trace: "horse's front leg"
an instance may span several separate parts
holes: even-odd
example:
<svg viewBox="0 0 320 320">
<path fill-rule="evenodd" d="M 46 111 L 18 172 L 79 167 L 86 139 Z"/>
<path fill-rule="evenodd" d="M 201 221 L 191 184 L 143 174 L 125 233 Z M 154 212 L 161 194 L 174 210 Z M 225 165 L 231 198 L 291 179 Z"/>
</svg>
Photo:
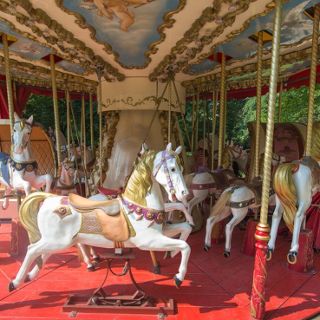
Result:
<svg viewBox="0 0 320 320">
<path fill-rule="evenodd" d="M 194 223 L 192 215 L 190 214 L 188 210 L 184 205 L 183 203 L 176 202 L 174 203 L 166 203 L 164 204 L 165 210 L 165 212 L 170 212 L 175 210 L 182 211 L 185 215 L 187 221 L 190 225 L 194 226 Z"/>
<path fill-rule="evenodd" d="M 192 228 L 190 224 L 186 222 L 181 222 L 183 223 L 170 224 L 166 224 L 163 229 L 163 234 L 166 236 L 171 238 L 180 235 L 179 238 L 181 240 L 186 241 L 192 231 Z M 168 252 L 167 256 L 173 258 L 179 251 L 177 250 L 172 252 Z"/>
<path fill-rule="evenodd" d="M 236 226 L 246 217 L 248 210 L 248 206 L 244 208 L 239 209 L 233 208 L 231 209 L 233 216 L 226 226 L 225 232 L 226 236 L 225 249 L 224 254 L 225 258 L 230 256 L 232 235 L 235 225 Z"/>
<path fill-rule="evenodd" d="M 283 208 L 277 196 L 275 198 L 276 202 L 276 206 L 272 216 L 272 222 L 270 234 L 270 238 L 268 244 L 267 260 L 270 261 L 272 257 L 272 251 L 273 253 L 275 247 L 275 243 L 279 226 L 283 213 Z"/>
<path fill-rule="evenodd" d="M 299 204 L 294 221 L 294 226 L 292 239 L 291 246 L 290 250 L 287 256 L 287 259 L 290 264 L 294 264 L 297 262 L 297 258 L 299 247 L 299 237 L 302 223 L 305 217 L 305 213 L 309 206 L 310 206 L 310 202 L 306 202 L 302 201 Z"/>
<path fill-rule="evenodd" d="M 4 193 L 4 197 L 2 207 L 3 210 L 6 210 L 8 208 L 9 202 L 9 197 L 12 192 L 12 189 L 10 187 L 6 187 Z"/>
</svg>

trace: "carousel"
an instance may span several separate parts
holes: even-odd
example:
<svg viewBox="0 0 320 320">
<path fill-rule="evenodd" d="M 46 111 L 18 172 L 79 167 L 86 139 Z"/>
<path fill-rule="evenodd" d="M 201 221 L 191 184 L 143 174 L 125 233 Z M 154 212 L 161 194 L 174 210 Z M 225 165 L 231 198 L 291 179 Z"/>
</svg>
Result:
<svg viewBox="0 0 320 320">
<path fill-rule="evenodd" d="M 106 319 L 315 319 L 319 316 L 320 220 L 320 110 L 317 104 L 318 63 L 320 0 L 228 0 L 202 1 L 170 0 L 0 0 L 0 221 L 0 319 Z M 242 101 L 254 98 L 254 118 L 247 122 L 248 144 L 245 148 L 232 140 L 226 126 L 238 126 L 228 120 L 230 101 Z M 294 105 L 307 113 L 300 122 L 286 122 L 284 92 L 307 87 L 308 97 L 303 105 Z M 27 113 L 35 96 L 51 96 L 52 105 L 37 109 L 38 114 Z M 53 120 L 49 123 L 38 123 L 44 114 Z"/>
</svg>

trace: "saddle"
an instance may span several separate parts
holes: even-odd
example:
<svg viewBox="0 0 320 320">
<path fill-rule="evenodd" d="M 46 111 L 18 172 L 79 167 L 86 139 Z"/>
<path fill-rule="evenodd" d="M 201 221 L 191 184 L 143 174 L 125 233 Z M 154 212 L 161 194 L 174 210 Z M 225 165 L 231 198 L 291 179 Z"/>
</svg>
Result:
<svg viewBox="0 0 320 320">
<path fill-rule="evenodd" d="M 109 240 L 116 242 L 122 242 L 127 240 L 131 237 L 135 236 L 135 231 L 122 207 L 121 207 L 118 199 L 99 201 L 95 201 L 84 198 L 75 194 L 69 194 L 69 204 L 73 207 L 82 215 L 82 221 L 79 233 L 90 233 L 101 234 Z"/>
</svg>

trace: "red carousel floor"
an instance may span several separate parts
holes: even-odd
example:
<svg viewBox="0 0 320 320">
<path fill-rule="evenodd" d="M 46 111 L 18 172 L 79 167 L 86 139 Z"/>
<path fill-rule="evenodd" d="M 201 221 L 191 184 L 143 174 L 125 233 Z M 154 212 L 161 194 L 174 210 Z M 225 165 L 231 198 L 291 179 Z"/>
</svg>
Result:
<svg viewBox="0 0 320 320">
<path fill-rule="evenodd" d="M 176 315 L 170 316 L 166 319 L 224 319 L 249 319 L 249 308 L 253 262 L 253 258 L 244 255 L 240 252 L 241 242 L 244 232 L 237 229 L 234 235 L 232 255 L 229 259 L 223 258 L 223 245 L 214 245 L 209 253 L 203 252 L 203 232 L 191 235 L 190 242 L 192 250 L 187 277 L 180 289 L 176 289 L 173 283 L 172 278 L 177 269 L 180 256 L 170 260 L 161 260 L 162 275 L 155 275 L 149 271 L 151 267 L 149 254 L 145 252 L 135 251 L 136 257 L 132 264 L 135 277 L 138 283 L 150 294 L 156 297 L 167 297 L 174 298 L 177 302 L 178 311 Z M 7 254 L 10 240 L 10 225 L 1 225 L 0 230 L 0 319 L 47 319 L 51 320 L 62 319 L 131 319 L 157 319 L 157 315 L 135 315 L 72 313 L 64 313 L 61 308 L 69 294 L 89 294 L 99 286 L 105 275 L 105 269 L 103 265 L 96 272 L 88 273 L 84 265 L 80 265 L 75 249 L 69 250 L 51 257 L 48 263 L 36 280 L 26 284 L 15 292 L 8 293 L 7 289 L 10 279 L 14 277 L 21 263 L 21 257 L 17 259 L 12 258 Z M 315 274 L 300 274 L 288 270 L 286 266 L 286 255 L 289 245 L 289 237 L 279 236 L 277 249 L 272 262 L 268 264 L 266 319 L 313 319 L 315 314 L 320 311 L 320 255 L 315 256 Z M 117 279 L 111 277 L 107 283 L 110 290 L 114 292 L 122 292 L 129 288 L 128 282 L 125 278 Z M 157 257 L 161 258 L 160 252 Z"/>
</svg>

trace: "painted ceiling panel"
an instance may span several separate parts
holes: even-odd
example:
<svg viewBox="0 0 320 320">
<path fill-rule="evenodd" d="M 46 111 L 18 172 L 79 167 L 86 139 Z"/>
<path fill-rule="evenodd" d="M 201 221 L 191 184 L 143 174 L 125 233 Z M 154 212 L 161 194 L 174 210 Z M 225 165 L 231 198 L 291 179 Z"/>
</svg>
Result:
<svg viewBox="0 0 320 320">
<path fill-rule="evenodd" d="M 114 53 L 118 58 L 118 60 L 123 66 L 131 68 L 133 67 L 138 68 L 144 67 L 149 61 L 145 54 L 151 45 L 161 39 L 159 32 L 159 28 L 164 22 L 164 16 L 168 13 L 175 10 L 179 7 L 180 0 L 129 0 L 125 1 L 119 0 L 110 1 L 102 0 L 64 0 L 62 4 L 66 9 L 81 16 L 94 33 L 97 41 L 109 47 L 111 46 Z"/>
</svg>

